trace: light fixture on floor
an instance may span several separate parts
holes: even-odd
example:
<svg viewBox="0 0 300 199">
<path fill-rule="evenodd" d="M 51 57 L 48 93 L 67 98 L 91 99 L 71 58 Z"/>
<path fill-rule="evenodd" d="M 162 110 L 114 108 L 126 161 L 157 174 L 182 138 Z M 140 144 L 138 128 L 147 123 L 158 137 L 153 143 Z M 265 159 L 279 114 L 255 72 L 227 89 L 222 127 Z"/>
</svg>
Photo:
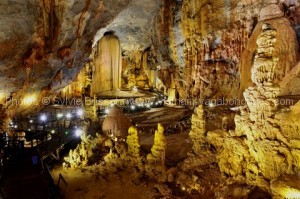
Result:
<svg viewBox="0 0 300 199">
<path fill-rule="evenodd" d="M 67 113 L 66 116 L 69 120 L 72 116 L 70 113 Z"/>
<path fill-rule="evenodd" d="M 43 122 L 47 121 L 47 116 L 44 114 L 43 113 L 40 117 L 40 120 Z"/>
<path fill-rule="evenodd" d="M 77 110 L 77 116 L 83 116 L 84 112 L 82 109 L 78 109 L 80 110 Z"/>
<path fill-rule="evenodd" d="M 83 133 L 84 132 L 80 129 L 76 129 L 75 131 L 75 135 L 78 137 L 80 137 Z"/>
<path fill-rule="evenodd" d="M 58 113 L 57 116 L 58 119 L 63 117 L 63 114 L 62 113 Z"/>
<path fill-rule="evenodd" d="M 132 90 L 135 92 L 138 92 L 138 90 L 137 86 L 134 86 Z"/>
<path fill-rule="evenodd" d="M 215 107 L 215 104 L 211 102 L 209 104 L 210 109 L 211 108 Z"/>
</svg>

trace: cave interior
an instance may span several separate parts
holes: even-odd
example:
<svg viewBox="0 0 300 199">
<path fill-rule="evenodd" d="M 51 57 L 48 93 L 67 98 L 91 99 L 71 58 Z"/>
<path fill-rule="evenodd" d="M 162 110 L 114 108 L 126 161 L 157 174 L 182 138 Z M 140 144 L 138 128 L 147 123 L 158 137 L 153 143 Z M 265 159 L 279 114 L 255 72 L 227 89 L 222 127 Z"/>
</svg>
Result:
<svg viewBox="0 0 300 199">
<path fill-rule="evenodd" d="M 196 199 L 205 198 L 228 199 L 291 199 L 300 198 L 300 25 L 300 0 L 90 0 L 1 0 L 0 5 L 0 186 L 0 199 L 44 199 L 48 198 L 85 199 L 128 199 L 132 198 L 143 199 Z"/>
</svg>

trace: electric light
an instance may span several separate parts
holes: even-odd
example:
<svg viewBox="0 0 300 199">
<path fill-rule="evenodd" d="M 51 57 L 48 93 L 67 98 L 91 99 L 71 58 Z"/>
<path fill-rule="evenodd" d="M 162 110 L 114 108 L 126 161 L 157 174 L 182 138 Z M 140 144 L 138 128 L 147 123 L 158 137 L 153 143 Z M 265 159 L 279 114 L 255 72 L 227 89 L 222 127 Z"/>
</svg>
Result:
<svg viewBox="0 0 300 199">
<path fill-rule="evenodd" d="M 40 120 L 43 122 L 45 122 L 47 120 L 47 116 L 44 114 L 40 116 Z"/>
<path fill-rule="evenodd" d="M 14 128 L 18 128 L 17 124 L 16 126 L 15 124 Z"/>
<path fill-rule="evenodd" d="M 63 116 L 63 114 L 62 113 L 58 113 L 57 116 L 57 118 L 62 118 Z"/>
<path fill-rule="evenodd" d="M 78 137 L 80 137 L 83 133 L 84 132 L 80 129 L 76 129 L 75 131 L 75 135 Z"/>
<path fill-rule="evenodd" d="M 286 188 L 281 191 L 285 194 L 282 194 L 286 197 L 284 198 L 300 198 L 300 191 L 296 189 L 292 188 Z"/>
<path fill-rule="evenodd" d="M 105 109 L 105 113 L 107 114 L 111 111 L 109 109 Z"/>
<path fill-rule="evenodd" d="M 36 102 L 36 95 L 32 94 L 30 95 L 28 95 L 24 97 L 23 101 L 22 101 L 24 105 L 28 106 L 34 104 L 32 103 Z"/>
<path fill-rule="evenodd" d="M 213 108 L 214 106 L 215 108 L 215 104 L 211 102 L 209 103 L 209 107 Z"/>
<path fill-rule="evenodd" d="M 72 116 L 70 113 L 67 113 L 66 116 L 69 120 Z"/>
<path fill-rule="evenodd" d="M 149 104 L 146 105 L 147 108 L 151 108 L 151 105 Z"/>
<path fill-rule="evenodd" d="M 51 133 L 54 134 L 55 132 L 55 130 L 51 130 Z"/>
<path fill-rule="evenodd" d="M 80 110 L 77 110 L 77 114 L 78 116 L 82 116 L 84 113 L 82 109 L 78 109 Z"/>
<path fill-rule="evenodd" d="M 131 110 L 135 110 L 136 108 L 133 104 L 131 107 Z"/>
<path fill-rule="evenodd" d="M 33 123 L 33 120 L 28 121 L 31 123 Z"/>
<path fill-rule="evenodd" d="M 138 92 L 138 88 L 135 86 L 134 85 L 133 90 L 134 92 Z"/>
</svg>

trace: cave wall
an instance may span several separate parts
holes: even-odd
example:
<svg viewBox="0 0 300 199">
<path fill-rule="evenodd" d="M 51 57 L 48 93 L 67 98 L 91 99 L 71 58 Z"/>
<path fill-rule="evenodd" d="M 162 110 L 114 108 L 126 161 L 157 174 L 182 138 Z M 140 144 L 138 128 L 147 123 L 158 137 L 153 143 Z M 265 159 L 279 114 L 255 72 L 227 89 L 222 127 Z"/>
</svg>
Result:
<svg viewBox="0 0 300 199">
<path fill-rule="evenodd" d="M 277 82 L 282 89 L 282 95 L 297 94 L 299 67 L 295 67 L 299 58 L 298 53 L 299 49 L 294 28 L 297 23 L 291 12 L 296 8 L 288 4 L 294 2 L 297 7 L 299 1 L 284 1 L 284 7 L 282 1 L 272 0 L 213 1 L 209 0 L 192 1 L 184 0 L 156 0 L 150 3 L 145 0 L 129 0 L 112 2 L 107 0 L 69 1 L 42 0 L 38 1 L 25 1 L 17 0 L 12 3 L 3 0 L 0 5 L 1 15 L 1 31 L 0 46 L 4 49 L 0 52 L 1 64 L 1 91 L 0 99 L 7 109 L 10 116 L 20 113 L 28 113 L 40 105 L 30 107 L 5 101 L 8 96 L 10 99 L 23 100 L 31 94 L 38 102 L 44 96 L 54 96 L 74 80 L 76 76 L 85 64 L 91 61 L 92 46 L 96 45 L 105 32 L 112 31 L 120 40 L 124 65 L 122 73 L 131 70 L 139 72 L 141 68 L 148 68 L 140 74 L 135 74 L 134 81 L 136 85 L 146 88 L 151 87 L 154 77 L 158 77 L 155 87 L 166 92 L 174 98 L 189 99 L 200 99 L 221 97 L 232 98 L 241 97 L 242 92 L 252 83 L 250 73 L 257 44 L 256 40 L 261 24 L 266 21 L 273 26 L 280 27 L 278 32 L 279 38 L 275 50 L 279 57 L 277 76 Z M 288 10 L 288 5 L 293 9 Z M 134 84 L 128 86 L 130 89 Z M 278 18 L 282 20 L 273 20 Z"/>
<path fill-rule="evenodd" d="M 102 27 L 104 27 L 124 9 L 132 1 L 128 0 L 118 0 L 113 2 L 109 0 L 66 1 L 48 0 L 28 1 L 30 0 L 20 0 L 12 1 L 5 0 L 0 2 L 1 18 L 0 20 L 1 28 L 0 46 L 2 50 L 0 54 L 1 62 L 1 96 L 2 103 L 7 110 L 7 114 L 11 117 L 16 114 L 25 114 L 36 110 L 41 104 L 41 98 L 44 96 L 53 96 L 58 93 L 67 85 L 72 82 L 82 67 L 89 61 L 89 57 L 92 50 L 93 39 L 97 31 Z M 15 100 L 23 100 L 28 95 L 35 95 L 36 104 L 31 104 L 30 106 L 14 103 L 5 99 L 9 97 Z"/>
<path fill-rule="evenodd" d="M 235 115 L 235 130 L 225 132 L 215 131 L 208 132 L 205 139 L 216 147 L 217 151 L 217 161 L 221 171 L 230 177 L 234 182 L 245 183 L 251 185 L 257 186 L 269 192 L 276 198 L 287 198 L 288 192 L 283 189 L 289 184 L 284 180 L 296 177 L 299 173 L 299 107 L 299 101 L 296 105 L 289 104 L 288 99 L 280 100 L 278 98 L 281 89 L 277 83 L 278 79 L 277 70 L 278 65 L 273 63 L 274 58 L 278 61 L 276 46 L 282 36 L 279 32 L 283 30 L 279 26 L 271 28 L 266 21 L 262 25 L 256 38 L 257 46 L 251 71 L 251 80 L 254 84 L 248 87 L 243 93 L 246 101 L 246 106 L 240 107 L 240 112 Z M 292 191 L 292 187 L 297 187 L 298 182 L 291 180 L 289 185 L 292 186 L 286 190 Z M 285 108 L 281 108 L 285 100 Z M 277 18 L 276 21 L 281 21 L 281 18 Z"/>
<path fill-rule="evenodd" d="M 289 5 L 290 1 L 263 0 L 257 1 L 246 0 L 240 1 L 211 1 L 207 0 L 195 1 L 176 1 L 166 0 L 153 2 L 144 8 L 139 0 L 134 0 L 129 5 L 127 9 L 123 11 L 108 25 L 98 30 L 95 37 L 93 46 L 96 46 L 98 40 L 103 37 L 106 31 L 113 32 L 120 39 L 122 51 L 122 88 L 132 89 L 134 85 L 146 89 L 154 87 L 150 83 L 155 76 L 159 78 L 154 88 L 164 91 L 172 99 L 176 98 L 196 100 L 200 99 L 215 98 L 219 99 L 224 98 L 231 99 L 242 98 L 243 91 L 252 84 L 251 77 L 251 70 L 257 45 L 256 40 L 260 32 L 261 25 L 266 22 L 273 27 L 279 27 L 277 43 L 275 45 L 275 53 L 278 58 L 278 64 L 275 83 L 279 83 L 281 90 L 281 95 L 299 94 L 297 89 L 298 81 L 299 67 L 295 67 L 299 59 L 299 49 L 295 29 L 295 17 L 292 13 L 299 2 L 295 1 L 295 5 Z M 129 15 L 129 11 L 133 12 L 134 16 Z M 154 14 L 149 16 L 149 11 Z M 151 69 L 146 71 L 143 68 Z"/>
<path fill-rule="evenodd" d="M 296 85 L 296 81 L 294 77 L 287 78 L 291 71 L 298 61 L 299 57 L 298 53 L 299 49 L 295 30 L 294 15 L 291 13 L 300 2 L 295 1 L 293 5 L 289 5 L 293 2 L 272 0 L 266 1 L 253 1 L 249 0 L 235 1 L 214 1 L 204 0 L 198 1 L 194 0 L 190 1 L 185 0 L 179 1 L 164 0 L 161 11 L 156 17 L 153 25 L 154 29 L 152 38 L 153 42 L 151 50 L 155 58 L 156 65 L 159 65 L 163 69 L 160 74 L 161 79 L 169 89 L 171 84 L 168 78 L 170 74 L 174 74 L 174 83 L 181 99 L 200 99 L 226 97 L 230 99 L 242 97 L 243 91 L 252 84 L 251 77 L 251 70 L 253 62 L 253 58 L 257 46 L 256 39 L 259 33 L 259 28 L 266 20 L 273 26 L 280 27 L 278 33 L 281 37 L 276 44 L 276 53 L 279 57 L 279 61 L 276 75 L 277 79 L 276 83 L 280 83 L 285 77 L 290 80 L 284 80 L 290 84 Z M 289 86 L 282 86 L 283 94 L 292 93 L 286 89 Z M 281 20 L 272 20 L 281 17 Z M 288 5 L 290 10 L 287 10 Z"/>
</svg>

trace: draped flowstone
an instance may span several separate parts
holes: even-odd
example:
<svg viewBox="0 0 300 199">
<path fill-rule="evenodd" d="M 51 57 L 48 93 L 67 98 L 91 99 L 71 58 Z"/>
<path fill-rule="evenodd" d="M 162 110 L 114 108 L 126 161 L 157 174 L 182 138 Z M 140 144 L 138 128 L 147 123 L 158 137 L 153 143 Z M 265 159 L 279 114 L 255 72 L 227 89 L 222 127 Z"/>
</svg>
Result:
<svg viewBox="0 0 300 199">
<path fill-rule="evenodd" d="M 121 86 L 121 74 L 122 66 L 121 49 L 120 42 L 117 36 L 109 34 L 103 36 L 103 38 L 99 40 L 96 54 L 95 55 L 95 65 L 93 73 L 92 87 L 91 92 L 92 96 L 94 95 L 99 96 L 103 95 L 105 92 L 118 90 Z"/>
</svg>

